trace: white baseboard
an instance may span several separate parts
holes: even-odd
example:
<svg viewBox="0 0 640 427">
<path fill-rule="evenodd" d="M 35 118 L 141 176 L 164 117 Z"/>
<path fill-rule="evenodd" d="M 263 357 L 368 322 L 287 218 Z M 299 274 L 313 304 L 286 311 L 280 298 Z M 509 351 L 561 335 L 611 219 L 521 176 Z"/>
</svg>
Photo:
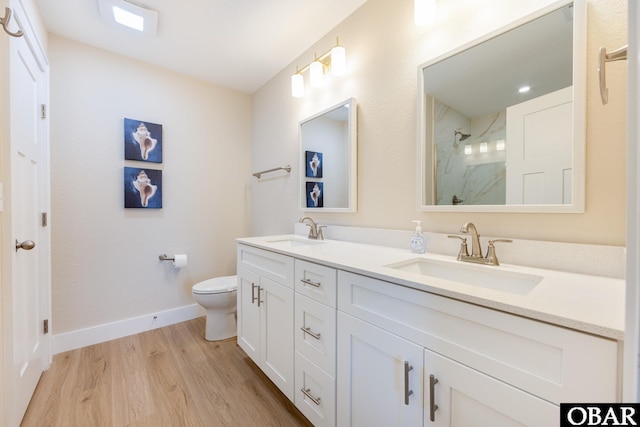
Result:
<svg viewBox="0 0 640 427">
<path fill-rule="evenodd" d="M 53 335 L 53 355 L 71 350 L 139 333 L 158 328 L 193 319 L 205 315 L 205 310 L 197 304 L 194 304 L 160 312 L 157 312 L 137 317 L 100 325 L 84 329 Z"/>
</svg>

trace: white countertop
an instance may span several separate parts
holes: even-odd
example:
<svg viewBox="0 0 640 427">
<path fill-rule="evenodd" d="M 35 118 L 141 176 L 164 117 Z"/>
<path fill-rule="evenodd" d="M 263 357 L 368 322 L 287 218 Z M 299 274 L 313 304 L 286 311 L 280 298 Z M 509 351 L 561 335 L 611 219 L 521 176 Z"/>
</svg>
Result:
<svg viewBox="0 0 640 427">
<path fill-rule="evenodd" d="M 316 241 L 308 245 L 292 246 L 289 240 L 306 241 L 305 237 L 297 235 L 280 235 L 236 239 L 240 243 L 276 252 L 312 262 L 316 262 L 340 269 L 466 302 L 541 321 L 617 340 L 624 339 L 625 281 L 620 279 L 505 264 L 498 266 L 488 266 L 463 263 L 450 256 L 431 254 L 419 255 L 403 249 L 333 240 Z M 478 269 L 539 276 L 543 279 L 528 294 L 520 295 L 394 269 L 385 265 L 416 259 L 423 258 L 463 264 Z"/>
</svg>

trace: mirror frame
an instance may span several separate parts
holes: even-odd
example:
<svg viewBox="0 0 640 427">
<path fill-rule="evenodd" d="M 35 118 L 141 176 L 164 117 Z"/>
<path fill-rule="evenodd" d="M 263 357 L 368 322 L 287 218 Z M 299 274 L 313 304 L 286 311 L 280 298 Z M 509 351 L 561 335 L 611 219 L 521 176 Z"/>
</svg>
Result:
<svg viewBox="0 0 640 427">
<path fill-rule="evenodd" d="M 587 33 L 586 0 L 562 0 L 523 17 L 510 24 L 437 57 L 418 66 L 417 105 L 418 128 L 417 133 L 417 192 L 418 210 L 426 212 L 494 212 L 517 213 L 583 213 L 585 205 L 586 155 L 586 63 L 587 59 L 586 42 Z M 426 164 L 427 154 L 433 160 L 435 147 L 428 147 L 426 136 L 427 132 L 426 116 L 427 108 L 424 88 L 423 69 L 427 67 L 507 32 L 526 23 L 573 3 L 573 14 L 573 140 L 572 153 L 573 159 L 572 204 L 553 205 L 545 204 L 533 205 L 425 205 L 426 185 L 432 185 L 435 179 L 435 168 Z"/>
<path fill-rule="evenodd" d="M 353 213 L 357 212 L 357 104 L 355 98 L 349 98 L 341 102 L 331 106 L 318 113 L 304 119 L 299 122 L 299 162 L 300 168 L 299 189 L 299 210 L 305 212 L 328 212 Z M 306 123 L 338 108 L 344 106 L 348 106 L 348 145 L 347 150 L 349 158 L 346 163 L 349 169 L 347 173 L 348 182 L 347 184 L 348 202 L 346 207 L 332 207 L 310 208 L 306 206 L 305 172 L 306 168 L 304 156 L 305 151 L 302 132 L 302 126 Z"/>
</svg>

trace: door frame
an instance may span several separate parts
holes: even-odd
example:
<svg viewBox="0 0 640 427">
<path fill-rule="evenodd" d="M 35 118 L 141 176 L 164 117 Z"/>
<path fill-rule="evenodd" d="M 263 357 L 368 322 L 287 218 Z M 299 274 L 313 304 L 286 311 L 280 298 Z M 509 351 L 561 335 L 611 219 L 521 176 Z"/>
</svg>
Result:
<svg viewBox="0 0 640 427">
<path fill-rule="evenodd" d="M 640 8 L 636 0 L 628 0 L 628 82 L 627 101 L 628 105 L 627 120 L 627 232 L 626 261 L 626 317 L 624 344 L 623 381 L 623 402 L 640 402 L 640 266 L 637 261 L 640 254 L 640 219 L 638 215 L 640 207 L 640 191 L 638 183 L 640 182 L 640 137 L 637 124 L 640 119 L 640 67 L 638 63 L 640 52 Z"/>
</svg>

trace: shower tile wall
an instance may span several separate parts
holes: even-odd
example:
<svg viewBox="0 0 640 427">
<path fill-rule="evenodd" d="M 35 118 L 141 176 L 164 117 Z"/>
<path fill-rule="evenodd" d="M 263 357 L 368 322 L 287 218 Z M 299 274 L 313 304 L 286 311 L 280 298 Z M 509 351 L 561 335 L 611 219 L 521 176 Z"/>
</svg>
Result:
<svg viewBox="0 0 640 427">
<path fill-rule="evenodd" d="M 434 99 L 434 136 L 436 147 L 437 170 L 436 177 L 436 204 L 441 205 L 450 205 L 454 196 L 463 200 L 462 204 L 505 204 L 506 182 L 505 150 L 500 151 L 496 150 L 496 141 L 505 140 L 506 126 L 506 114 L 504 110 L 493 114 L 472 118 L 468 118 L 452 108 Z M 458 129 L 471 136 L 463 141 L 459 141 L 460 137 L 453 134 Z M 479 153 L 480 142 L 487 142 L 487 153 Z M 473 153 L 465 155 L 465 145 L 470 145 Z"/>
</svg>

